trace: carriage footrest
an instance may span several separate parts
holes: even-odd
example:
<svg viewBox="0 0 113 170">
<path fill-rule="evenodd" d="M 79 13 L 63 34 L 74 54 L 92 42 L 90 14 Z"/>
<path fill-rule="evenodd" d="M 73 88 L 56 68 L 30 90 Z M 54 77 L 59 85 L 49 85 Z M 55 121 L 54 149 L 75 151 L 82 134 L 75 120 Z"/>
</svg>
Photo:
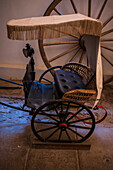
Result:
<svg viewBox="0 0 113 170">
<path fill-rule="evenodd" d="M 43 84 L 36 81 L 35 80 L 31 86 L 29 94 L 27 101 L 27 105 L 31 107 L 36 109 L 37 108 L 41 105 L 50 100 L 54 99 L 55 97 L 54 88 L 54 84 L 48 85 Z"/>
</svg>

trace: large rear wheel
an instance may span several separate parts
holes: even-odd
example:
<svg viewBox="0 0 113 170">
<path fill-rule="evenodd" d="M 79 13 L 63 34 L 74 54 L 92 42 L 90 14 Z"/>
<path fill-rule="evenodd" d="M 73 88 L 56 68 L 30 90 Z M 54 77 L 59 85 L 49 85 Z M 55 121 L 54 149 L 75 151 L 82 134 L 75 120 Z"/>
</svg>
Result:
<svg viewBox="0 0 113 170">
<path fill-rule="evenodd" d="M 101 1 L 93 0 L 64 0 L 54 0 L 49 6 L 44 14 L 44 16 L 53 15 L 62 15 L 76 13 L 81 13 L 90 17 L 98 19 L 102 21 L 103 22 L 103 26 L 101 38 L 101 48 L 102 52 L 101 54 L 103 59 L 104 67 L 104 75 L 109 74 L 113 71 L 113 25 L 112 21 L 113 17 L 113 10 L 108 8 L 113 5 L 113 2 L 112 2 L 108 0 L 99 0 Z M 64 32 L 66 36 L 64 37 L 66 38 L 61 38 L 50 40 L 39 40 L 39 47 L 42 58 L 47 68 L 57 65 L 61 64 L 64 65 L 65 63 L 74 61 L 77 62 L 82 63 L 88 66 L 89 64 L 86 51 L 84 45 L 84 37 L 79 34 L 75 35 L 70 34 L 66 32 Z M 113 76 L 109 77 L 104 79 L 104 83 L 108 83 L 112 81 L 113 81 Z M 84 9 L 81 7 L 85 6 L 85 10 L 81 10 Z M 108 15 L 107 17 L 106 13 L 107 11 Z"/>
</svg>

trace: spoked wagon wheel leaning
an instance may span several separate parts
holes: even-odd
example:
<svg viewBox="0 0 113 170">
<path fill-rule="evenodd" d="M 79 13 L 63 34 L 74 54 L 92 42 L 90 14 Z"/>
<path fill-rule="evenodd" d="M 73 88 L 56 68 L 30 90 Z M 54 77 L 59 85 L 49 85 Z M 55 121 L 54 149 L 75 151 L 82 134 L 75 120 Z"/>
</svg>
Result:
<svg viewBox="0 0 113 170">
<path fill-rule="evenodd" d="M 32 118 L 31 124 L 32 130 L 34 134 L 40 141 L 45 142 L 47 141 L 52 142 L 72 142 L 79 143 L 84 141 L 88 138 L 90 137 L 94 130 L 95 126 L 95 120 L 93 115 L 91 111 L 86 107 L 85 106 L 75 102 L 66 100 L 54 100 L 56 101 L 51 101 L 39 107 L 37 111 L 34 114 Z"/>
<path fill-rule="evenodd" d="M 104 75 L 111 73 L 113 70 L 113 57 L 112 59 L 113 51 L 113 21 L 112 23 L 113 15 L 113 11 L 111 8 L 113 2 L 109 0 L 99 0 L 101 1 L 93 0 L 89 0 L 85 1 L 79 0 L 53 0 L 53 1 L 49 6 L 44 14 L 44 16 L 53 15 L 62 15 L 76 13 L 80 13 L 88 16 L 93 18 L 101 20 L 103 24 L 103 27 L 101 36 L 100 41 L 101 39 L 101 54 L 103 59 L 104 67 Z M 62 38 L 50 40 L 39 40 L 39 47 L 42 58 L 45 64 L 48 68 L 55 65 L 64 64 L 67 62 L 73 62 L 73 61 L 85 64 L 85 65 L 89 65 L 89 63 L 84 45 L 84 36 L 81 36 L 79 33 L 75 35 L 71 34 L 70 34 L 65 31 L 66 32 L 62 32 L 67 36 L 64 38 Z M 113 81 L 113 76 L 109 77 L 104 79 L 104 83 L 107 83 Z"/>
</svg>

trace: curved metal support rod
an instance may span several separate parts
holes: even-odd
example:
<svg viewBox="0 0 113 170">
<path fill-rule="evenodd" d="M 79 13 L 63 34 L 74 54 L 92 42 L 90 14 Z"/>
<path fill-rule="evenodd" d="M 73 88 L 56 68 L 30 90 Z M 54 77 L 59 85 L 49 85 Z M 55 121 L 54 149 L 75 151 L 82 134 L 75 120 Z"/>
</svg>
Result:
<svg viewBox="0 0 113 170">
<path fill-rule="evenodd" d="M 105 0 L 102 6 L 96 19 L 99 19 L 101 16 L 106 4 L 108 0 Z"/>
<path fill-rule="evenodd" d="M 10 105 L 2 102 L 0 102 L 0 104 L 14 109 L 26 112 L 30 112 L 30 110 L 26 110 L 21 108 Z"/>
<path fill-rule="evenodd" d="M 11 81 L 6 79 L 0 78 L 0 80 L 5 81 L 9 83 L 15 84 L 21 86 L 23 86 L 23 84 Z"/>
</svg>

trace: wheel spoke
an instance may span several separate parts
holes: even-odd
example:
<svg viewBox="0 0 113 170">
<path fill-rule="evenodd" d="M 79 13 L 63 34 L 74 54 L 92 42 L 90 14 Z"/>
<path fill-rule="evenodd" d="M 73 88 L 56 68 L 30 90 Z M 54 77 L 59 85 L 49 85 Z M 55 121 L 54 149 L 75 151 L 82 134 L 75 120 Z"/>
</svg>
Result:
<svg viewBox="0 0 113 170">
<path fill-rule="evenodd" d="M 78 49 L 74 55 L 75 56 L 71 56 L 73 57 L 69 60 L 69 62 L 73 61 L 75 57 L 79 54 L 81 50 L 80 46 L 77 47 Z"/>
<path fill-rule="evenodd" d="M 57 122 L 59 121 L 51 116 L 56 116 L 52 114 L 49 114 L 45 113 L 42 109 L 40 114 L 39 112 L 38 114 L 47 116 Z"/>
<path fill-rule="evenodd" d="M 91 0 L 89 0 L 88 3 L 88 16 L 91 17 Z"/>
<path fill-rule="evenodd" d="M 34 123 L 37 123 L 42 124 L 40 123 L 45 124 L 52 124 L 56 125 L 58 123 L 52 122 L 39 121 L 35 120 Z"/>
<path fill-rule="evenodd" d="M 71 34 L 68 32 L 63 31 L 56 29 L 54 29 L 50 27 L 45 26 L 47 27 L 45 28 L 52 29 L 53 30 L 64 34 L 78 39 L 80 38 L 80 34 L 78 30 L 76 28 L 76 30 L 78 34 L 79 35 Z"/>
<path fill-rule="evenodd" d="M 69 122 L 69 120 L 70 120 L 83 110 L 83 108 L 82 108 L 79 110 L 66 121 Z"/>
<path fill-rule="evenodd" d="M 83 138 L 83 136 L 79 134 L 79 133 L 68 127 L 66 128 L 68 129 L 74 133 L 82 138 Z"/>
<path fill-rule="evenodd" d="M 88 55 L 86 53 L 87 65 L 89 68 L 89 62 Z"/>
<path fill-rule="evenodd" d="M 62 128 L 59 135 L 59 137 L 58 141 L 60 141 L 62 133 Z"/>
<path fill-rule="evenodd" d="M 113 64 L 107 57 L 102 54 L 104 53 L 101 53 L 102 57 L 112 66 L 113 66 Z"/>
<path fill-rule="evenodd" d="M 70 106 L 70 102 L 69 101 L 66 109 L 66 112 L 64 120 L 67 118 L 70 113 L 68 111 Z"/>
<path fill-rule="evenodd" d="M 77 9 L 73 1 L 74 0 L 70 0 L 71 3 L 75 13 L 77 13 Z"/>
<path fill-rule="evenodd" d="M 82 126 L 76 125 L 70 125 L 68 126 L 78 128 L 82 129 L 86 129 L 87 130 L 91 129 L 91 127 Z"/>
<path fill-rule="evenodd" d="M 103 38 L 102 37 L 101 42 L 108 42 L 113 41 L 113 38 Z"/>
<path fill-rule="evenodd" d="M 77 47 L 78 49 L 78 45 L 74 47 L 58 55 L 49 60 L 49 62 L 51 62 L 63 56 L 76 49 Z"/>
<path fill-rule="evenodd" d="M 59 129 L 58 127 L 57 129 L 48 136 L 45 140 L 46 141 L 47 140 L 55 134 Z"/>
<path fill-rule="evenodd" d="M 72 141 L 66 129 L 65 131 L 70 142 L 72 142 Z"/>
<path fill-rule="evenodd" d="M 43 77 L 42 79 L 50 83 L 51 84 L 53 83 L 49 80 Z"/>
<path fill-rule="evenodd" d="M 106 20 L 103 24 L 103 28 L 104 27 L 113 19 L 113 14 L 111 17 Z"/>
<path fill-rule="evenodd" d="M 51 127 L 39 130 L 36 132 L 38 133 L 49 130 L 56 128 L 58 126 L 53 126 Z"/>
<path fill-rule="evenodd" d="M 53 78 L 54 78 L 54 70 L 50 70 L 50 72 Z"/>
<path fill-rule="evenodd" d="M 85 55 L 85 51 L 83 49 L 81 56 L 79 60 L 79 63 L 82 63 L 83 59 Z"/>
<path fill-rule="evenodd" d="M 54 8 L 54 10 L 58 15 L 62 15 L 62 14 L 58 9 Z"/>
<path fill-rule="evenodd" d="M 106 81 L 105 79 L 105 84 L 110 83 L 112 80 L 113 82 L 113 76 L 110 76 L 110 79 L 109 77 Z"/>
<path fill-rule="evenodd" d="M 113 32 L 113 29 L 109 29 L 111 30 L 106 31 L 101 34 L 101 37 Z"/>
<path fill-rule="evenodd" d="M 61 102 L 61 113 L 63 110 L 63 106 Z"/>
<path fill-rule="evenodd" d="M 101 8 L 97 17 L 98 20 L 101 16 L 106 4 L 108 0 L 104 0 L 104 2 Z"/>
<path fill-rule="evenodd" d="M 43 43 L 43 46 L 47 46 L 58 45 L 71 44 L 77 44 L 79 42 L 77 41 L 63 41 L 61 42 L 57 42 L 47 43 Z"/>
<path fill-rule="evenodd" d="M 73 123 L 82 122 L 84 122 L 86 120 L 92 119 L 92 117 L 87 117 L 89 118 L 80 119 L 75 121 L 69 122 L 69 125 Z"/>
<path fill-rule="evenodd" d="M 57 115 L 59 115 L 58 111 L 54 105 L 53 103 L 54 110 L 55 110 Z"/>
<path fill-rule="evenodd" d="M 101 45 L 101 47 L 108 50 L 113 52 L 113 48 L 104 46 L 105 45 Z"/>
</svg>

